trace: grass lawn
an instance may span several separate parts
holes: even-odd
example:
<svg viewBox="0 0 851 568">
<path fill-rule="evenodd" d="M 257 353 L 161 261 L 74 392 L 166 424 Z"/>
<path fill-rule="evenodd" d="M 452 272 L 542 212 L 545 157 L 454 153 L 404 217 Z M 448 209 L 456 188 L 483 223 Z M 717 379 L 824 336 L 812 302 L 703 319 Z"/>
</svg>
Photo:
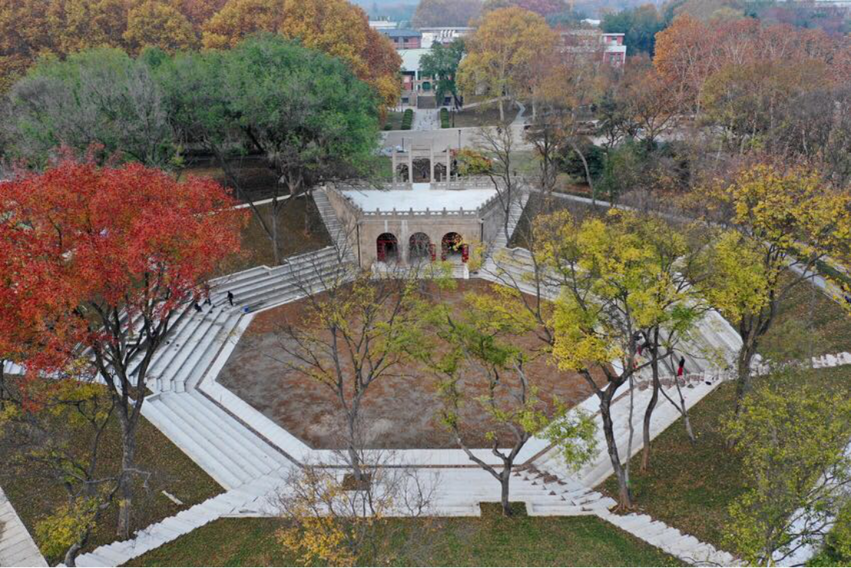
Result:
<svg viewBox="0 0 851 568">
<path fill-rule="evenodd" d="M 460 112 L 450 113 L 450 127 L 458 128 L 471 127 L 492 126 L 500 123 L 499 108 L 497 104 L 488 104 L 471 108 L 461 110 Z M 505 120 L 509 122 L 513 121 L 519 111 L 517 107 L 509 103 L 505 103 Z M 454 115 L 454 126 L 452 123 L 452 115 Z"/>
<path fill-rule="evenodd" d="M 518 517 L 505 519 L 489 511 L 481 518 L 455 518 L 430 521 L 393 519 L 386 522 L 401 524 L 402 531 L 395 565 L 474 566 L 673 566 L 680 562 L 596 517 Z M 281 521 L 273 519 L 221 519 L 131 561 L 131 566 L 288 566 L 301 564 L 296 556 L 282 548 L 274 538 Z"/>
<path fill-rule="evenodd" d="M 382 130 L 400 130 L 402 121 L 403 113 L 396 111 L 388 111 L 384 121 L 382 125 Z"/>
<path fill-rule="evenodd" d="M 147 492 L 140 484 L 136 487 L 133 526 L 137 531 L 220 493 L 224 490 L 148 421 L 142 418 L 139 427 L 137 442 L 137 467 L 152 474 Z M 67 493 L 56 481 L 40 477 L 32 470 L 25 471 L 15 470 L 0 460 L 0 484 L 31 534 L 35 537 L 35 524 L 67 500 Z M 122 455 L 117 419 L 108 430 L 103 443 L 99 472 L 117 472 Z M 106 513 L 99 524 L 86 551 L 116 540 L 117 506 L 113 506 Z M 71 453 L 86 451 L 81 449 L 87 445 L 90 432 L 81 430 L 81 434 L 67 437 L 74 443 L 80 443 L 79 447 L 68 447 Z M 166 491 L 183 502 L 183 506 L 175 504 L 161 492 Z M 52 565 L 62 559 L 47 558 Z M 74 428 L 64 423 L 63 428 Z"/>
<path fill-rule="evenodd" d="M 735 385 L 730 383 L 722 385 L 695 406 L 689 413 L 698 441 L 692 446 L 680 419 L 652 442 L 651 465 L 645 474 L 640 473 L 640 454 L 632 460 L 631 469 L 632 489 L 638 508 L 650 515 L 715 546 L 724 548 L 723 535 L 728 519 L 728 505 L 748 488 L 741 476 L 741 459 L 735 452 L 727 448 L 721 422 L 734 410 Z M 806 375 L 807 379 L 831 391 L 851 394 L 851 367 L 811 370 Z M 611 477 L 598 488 L 612 496 L 617 494 L 617 482 Z"/>
<path fill-rule="evenodd" d="M 538 216 L 550 214 L 558 211 L 567 210 L 578 219 L 582 219 L 590 215 L 599 215 L 605 212 L 604 208 L 593 209 L 590 205 L 557 197 L 550 197 L 534 191 L 529 196 L 528 202 L 512 236 L 509 246 L 528 248 L 534 219 Z"/>
<path fill-rule="evenodd" d="M 299 197 L 280 204 L 278 213 L 279 249 L 281 258 L 320 249 L 331 244 L 331 240 L 323 223 L 312 197 Z M 256 216 L 252 213 L 247 227 L 243 230 L 242 241 L 243 254 L 226 261 L 219 270 L 219 274 L 227 274 L 260 265 L 275 266 L 275 261 L 271 241 L 262 227 Z M 257 208 L 266 220 L 271 218 L 271 205 L 261 205 Z"/>
<path fill-rule="evenodd" d="M 779 306 L 777 316 L 770 329 L 762 341 L 760 352 L 764 354 L 774 352 L 792 359 L 797 355 L 804 358 L 847 351 L 851 351 L 851 317 L 833 300 L 805 281 L 795 287 Z"/>
</svg>

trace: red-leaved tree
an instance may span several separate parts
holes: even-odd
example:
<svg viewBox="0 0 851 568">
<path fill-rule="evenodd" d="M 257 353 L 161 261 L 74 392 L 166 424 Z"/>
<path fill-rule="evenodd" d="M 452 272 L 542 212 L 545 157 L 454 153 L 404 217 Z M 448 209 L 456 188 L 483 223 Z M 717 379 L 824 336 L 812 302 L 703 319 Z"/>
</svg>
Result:
<svg viewBox="0 0 851 568">
<path fill-rule="evenodd" d="M 64 160 L 40 174 L 20 174 L 14 181 L 0 185 L 0 269 L 4 269 L 0 282 L 0 358 L 24 358 L 31 374 L 56 365 L 59 354 L 69 359 L 84 357 L 104 382 L 115 402 L 122 436 L 123 450 L 120 484 L 119 534 L 126 538 L 130 534 L 136 434 L 145 393 L 145 383 L 150 363 L 184 304 L 205 295 L 205 281 L 222 260 L 240 251 L 240 230 L 247 219 L 244 213 L 233 209 L 234 202 L 227 190 L 212 181 L 194 178 L 179 182 L 165 173 L 138 165 L 101 168 L 92 163 Z"/>
</svg>

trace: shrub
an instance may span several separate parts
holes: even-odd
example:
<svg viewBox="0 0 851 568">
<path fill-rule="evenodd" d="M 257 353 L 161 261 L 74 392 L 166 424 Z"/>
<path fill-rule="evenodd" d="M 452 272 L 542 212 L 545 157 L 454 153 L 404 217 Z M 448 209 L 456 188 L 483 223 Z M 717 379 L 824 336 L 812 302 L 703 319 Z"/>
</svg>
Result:
<svg viewBox="0 0 851 568">
<path fill-rule="evenodd" d="M 406 109 L 403 114 L 401 125 L 401 130 L 410 130 L 412 125 L 414 115 L 414 111 L 411 109 Z"/>
<path fill-rule="evenodd" d="M 450 128 L 450 118 L 449 111 L 445 107 L 440 109 L 440 116 L 441 128 Z"/>
</svg>

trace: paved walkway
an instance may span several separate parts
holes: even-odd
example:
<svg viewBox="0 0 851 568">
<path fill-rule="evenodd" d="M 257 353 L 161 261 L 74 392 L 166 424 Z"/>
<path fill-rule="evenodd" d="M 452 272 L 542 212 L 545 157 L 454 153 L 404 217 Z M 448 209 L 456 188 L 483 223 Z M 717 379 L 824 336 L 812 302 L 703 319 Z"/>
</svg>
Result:
<svg viewBox="0 0 851 568">
<path fill-rule="evenodd" d="M 0 487 L 0 566 L 48 566 L 48 565 L 26 528 Z"/>
<path fill-rule="evenodd" d="M 416 109 L 414 112 L 414 118 L 412 126 L 412 131 L 430 131 L 439 130 L 441 127 L 439 117 L 439 109 Z"/>
</svg>

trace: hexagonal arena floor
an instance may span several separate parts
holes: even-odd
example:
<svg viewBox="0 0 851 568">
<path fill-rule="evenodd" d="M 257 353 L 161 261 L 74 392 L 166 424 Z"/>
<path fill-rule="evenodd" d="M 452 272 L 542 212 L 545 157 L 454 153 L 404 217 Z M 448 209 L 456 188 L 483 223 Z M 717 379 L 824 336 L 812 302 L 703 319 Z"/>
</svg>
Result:
<svg viewBox="0 0 851 568">
<path fill-rule="evenodd" d="M 299 300 L 257 314 L 240 339 L 217 378 L 217 382 L 303 442 L 316 449 L 335 449 L 343 447 L 344 421 L 339 401 L 329 388 L 289 368 L 281 360 L 287 357 L 279 343 L 281 339 L 280 325 L 300 325 L 306 313 L 307 300 Z M 395 449 L 424 449 L 459 448 L 454 438 L 440 420 L 442 403 L 437 393 L 438 379 L 415 364 L 409 364 L 372 384 L 364 397 L 362 410 L 365 444 L 368 448 Z M 593 392 L 579 374 L 558 371 L 542 354 L 527 365 L 529 377 L 539 389 L 540 407 L 550 415 L 556 410 L 555 399 L 569 407 L 587 398 Z M 484 393 L 484 381 L 472 379 L 461 381 L 468 400 L 460 414 L 466 443 L 474 447 L 486 448 L 490 446 L 485 434 L 495 428 L 483 409 L 472 399 Z M 442 295 L 455 309 L 460 309 L 465 292 L 488 290 L 493 284 L 475 279 L 458 281 L 458 289 Z M 539 351 L 544 345 L 532 332 L 521 339 L 524 348 Z"/>
</svg>

